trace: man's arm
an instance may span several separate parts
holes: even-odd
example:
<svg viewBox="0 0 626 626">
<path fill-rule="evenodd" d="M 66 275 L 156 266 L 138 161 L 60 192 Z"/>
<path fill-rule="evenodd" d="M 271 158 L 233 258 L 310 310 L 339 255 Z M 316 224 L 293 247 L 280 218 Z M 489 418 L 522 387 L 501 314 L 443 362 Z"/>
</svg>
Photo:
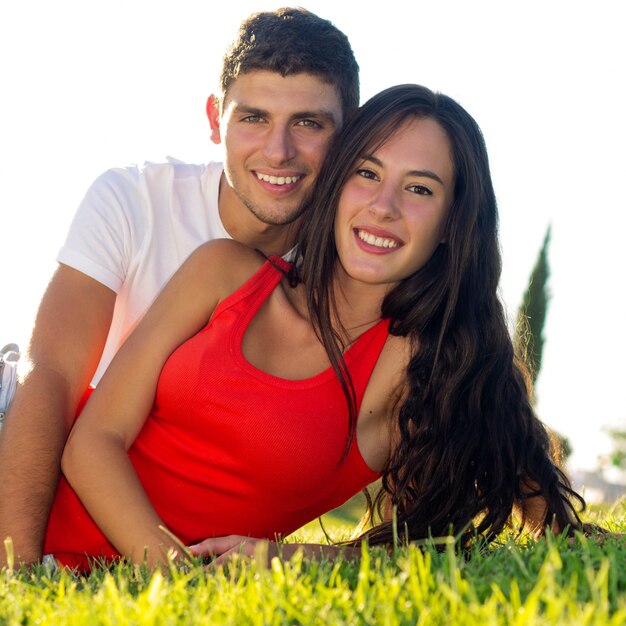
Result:
<svg viewBox="0 0 626 626">
<path fill-rule="evenodd" d="M 0 435 L 0 463 L 3 479 L 0 483 L 0 540 L 11 537 L 17 562 L 29 563 L 40 559 L 47 521 L 59 477 L 61 453 L 79 401 L 88 386 L 100 358 L 110 325 L 116 296 L 110 288 L 67 266 L 59 265 L 41 301 L 25 359 L 27 370 L 13 400 Z M 4 547 L 0 541 L 0 566 L 6 562 Z"/>
</svg>

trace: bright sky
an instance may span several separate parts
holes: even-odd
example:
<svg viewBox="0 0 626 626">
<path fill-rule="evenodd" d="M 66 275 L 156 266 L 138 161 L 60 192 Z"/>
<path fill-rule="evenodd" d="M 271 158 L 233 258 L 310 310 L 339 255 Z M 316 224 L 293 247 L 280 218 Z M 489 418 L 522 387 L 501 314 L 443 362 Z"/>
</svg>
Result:
<svg viewBox="0 0 626 626">
<path fill-rule="evenodd" d="M 349 36 L 361 68 L 362 100 L 395 83 L 416 82 L 446 93 L 464 105 L 481 125 L 487 141 L 500 208 L 504 271 L 501 291 L 510 316 L 514 317 L 548 224 L 552 225 L 550 300 L 543 368 L 538 385 L 538 412 L 546 423 L 568 437 L 575 448 L 571 467 L 594 468 L 598 456 L 611 450 L 603 426 L 626 424 L 626 335 L 624 331 L 626 248 L 624 244 L 626 112 L 625 74 L 626 46 L 621 1 L 529 0 L 522 2 L 443 0 L 424 2 L 389 0 L 379 3 L 320 0 L 300 4 L 332 21 Z M 194 163 L 220 158 L 220 152 L 211 143 L 203 106 L 215 83 L 222 55 L 242 19 L 254 11 L 278 8 L 281 3 L 240 1 L 220 4 L 211 0 L 23 0 L 4 3 L 0 9 L 0 226 L 2 257 L 0 313 L 0 345 L 13 340 L 25 345 L 39 298 L 55 265 L 54 260 L 75 209 L 92 179 L 109 167 L 173 156 Z"/>
</svg>

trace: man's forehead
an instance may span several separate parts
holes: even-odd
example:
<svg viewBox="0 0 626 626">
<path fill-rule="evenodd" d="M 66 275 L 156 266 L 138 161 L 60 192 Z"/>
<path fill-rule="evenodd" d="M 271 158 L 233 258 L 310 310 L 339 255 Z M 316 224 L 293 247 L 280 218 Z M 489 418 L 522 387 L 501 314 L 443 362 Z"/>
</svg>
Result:
<svg viewBox="0 0 626 626">
<path fill-rule="evenodd" d="M 316 111 L 330 113 L 335 117 L 342 112 L 341 96 L 337 87 L 319 75 L 305 72 L 283 76 L 279 73 L 265 70 L 254 70 L 239 75 L 230 85 L 222 101 L 222 110 L 233 107 L 265 110 L 266 112 L 291 110 L 295 112 L 311 113 Z"/>
</svg>

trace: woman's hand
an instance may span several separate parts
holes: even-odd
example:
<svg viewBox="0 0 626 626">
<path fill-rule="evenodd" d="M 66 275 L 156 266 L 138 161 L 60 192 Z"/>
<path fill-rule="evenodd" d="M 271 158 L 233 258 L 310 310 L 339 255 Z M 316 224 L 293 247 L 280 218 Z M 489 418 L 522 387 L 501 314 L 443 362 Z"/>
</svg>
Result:
<svg viewBox="0 0 626 626">
<path fill-rule="evenodd" d="M 267 566 L 275 556 L 285 560 L 289 560 L 301 549 L 305 557 L 322 558 L 335 558 L 341 554 L 346 558 L 352 558 L 360 555 L 360 547 L 331 546 L 316 544 L 283 543 L 238 535 L 225 536 L 206 539 L 200 543 L 187 546 L 192 555 L 204 557 L 212 556 L 216 557 L 210 566 L 217 566 L 224 565 L 234 557 L 239 556 L 260 560 Z"/>
<path fill-rule="evenodd" d="M 291 558 L 296 551 L 290 548 L 297 548 L 298 544 L 282 544 L 264 539 L 260 539 L 237 535 L 224 536 L 206 539 L 200 543 L 188 546 L 189 551 L 195 556 L 208 557 L 217 557 L 211 562 L 211 566 L 223 565 L 236 556 L 262 559 L 266 565 L 270 563 L 273 557 L 280 556 Z"/>
</svg>

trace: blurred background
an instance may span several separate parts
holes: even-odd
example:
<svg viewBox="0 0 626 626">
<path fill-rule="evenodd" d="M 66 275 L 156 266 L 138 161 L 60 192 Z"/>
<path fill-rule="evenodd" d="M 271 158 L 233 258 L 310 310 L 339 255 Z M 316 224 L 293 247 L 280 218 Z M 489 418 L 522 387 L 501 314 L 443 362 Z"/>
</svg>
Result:
<svg viewBox="0 0 626 626">
<path fill-rule="evenodd" d="M 619 0 L 527 2 L 462 1 L 410 2 L 391 0 L 378 4 L 320 1 L 305 2 L 304 7 L 332 21 L 349 36 L 361 69 L 362 100 L 395 83 L 417 82 L 456 98 L 478 121 L 486 138 L 500 210 L 504 268 L 500 291 L 513 325 L 532 270 L 550 225 L 548 299 L 542 367 L 537 383 L 537 410 L 543 421 L 568 439 L 571 449 L 568 467 L 592 495 L 592 483 L 600 474 L 605 483 L 623 481 L 610 458 L 619 443 L 606 429 L 626 429 L 624 390 L 626 383 L 624 312 L 626 301 L 626 248 L 624 244 L 626 111 L 624 21 Z M 109 167 L 162 160 L 168 155 L 193 163 L 221 159 L 220 150 L 209 141 L 209 127 L 204 114 L 205 99 L 215 87 L 222 56 L 241 20 L 254 11 L 275 9 L 283 4 L 241 1 L 220 4 L 206 0 L 57 0 L 53 2 L 21 0 L 0 7 L 0 229 L 2 252 L 0 345 L 13 340 L 25 346 L 39 299 L 55 266 L 55 258 L 76 207 L 93 178 Z"/>
</svg>

